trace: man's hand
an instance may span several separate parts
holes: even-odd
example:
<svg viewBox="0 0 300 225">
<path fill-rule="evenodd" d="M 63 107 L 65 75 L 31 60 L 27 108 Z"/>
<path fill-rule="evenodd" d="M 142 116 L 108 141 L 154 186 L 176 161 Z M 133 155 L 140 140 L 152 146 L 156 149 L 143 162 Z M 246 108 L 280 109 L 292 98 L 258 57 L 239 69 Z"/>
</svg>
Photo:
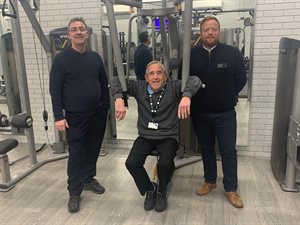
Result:
<svg viewBox="0 0 300 225">
<path fill-rule="evenodd" d="M 191 101 L 189 97 L 184 96 L 181 100 L 178 107 L 178 118 L 181 119 L 186 119 L 190 114 L 190 109 Z"/>
<path fill-rule="evenodd" d="M 115 116 L 117 120 L 122 120 L 124 119 L 126 115 L 127 109 L 125 106 L 124 101 L 122 98 L 117 98 L 115 101 Z"/>
<path fill-rule="evenodd" d="M 55 126 L 58 131 L 65 131 L 66 128 L 69 128 L 68 124 L 66 119 L 61 119 L 63 120 L 55 121 Z"/>
</svg>

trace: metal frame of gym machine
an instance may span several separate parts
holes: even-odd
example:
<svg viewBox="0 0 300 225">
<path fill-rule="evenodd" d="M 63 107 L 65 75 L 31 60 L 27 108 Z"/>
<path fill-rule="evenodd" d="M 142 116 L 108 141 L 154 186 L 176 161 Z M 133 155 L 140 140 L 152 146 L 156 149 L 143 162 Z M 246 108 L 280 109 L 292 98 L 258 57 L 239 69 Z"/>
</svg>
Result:
<svg viewBox="0 0 300 225">
<path fill-rule="evenodd" d="M 279 42 L 279 50 L 277 76 L 273 126 L 271 153 L 270 163 L 273 174 L 283 191 L 290 192 L 299 192 L 299 187 L 300 181 L 297 173 L 300 169 L 300 100 L 299 102 L 300 94 L 300 40 L 298 40 L 286 37 L 282 37 Z"/>
<path fill-rule="evenodd" d="M 11 4 L 13 5 L 15 13 L 15 18 L 12 19 L 12 31 L 16 62 L 17 72 L 19 80 L 21 101 L 23 110 L 27 115 L 31 116 L 31 112 L 29 95 L 27 79 L 25 63 L 23 48 L 21 31 L 18 8 L 18 0 L 11 0 Z M 20 174 L 13 179 L 2 183 L 0 183 L 0 192 L 8 191 L 14 187 L 16 183 L 43 165 L 47 163 L 63 159 L 68 157 L 68 154 L 62 154 L 53 158 L 44 160 L 38 163 L 35 148 L 35 144 L 33 128 L 29 128 L 25 130 L 28 146 L 28 152 L 30 164 L 30 168 L 26 170 L 21 174 Z M 36 18 L 34 13 L 28 1 L 26 0 L 19 0 L 41 44 L 43 48 L 46 53 L 48 61 L 49 68 L 52 62 L 49 40 L 48 41 L 39 23 Z M 64 146 L 61 140 L 58 132 L 56 130 L 55 136 L 56 142 L 53 147 L 63 148 Z M 5 174 L 9 171 L 1 171 Z M 10 169 L 9 167 L 6 169 Z"/>
<path fill-rule="evenodd" d="M 138 15 L 132 16 L 129 24 L 128 43 L 130 43 L 131 37 L 131 22 L 133 18 L 144 15 L 149 16 L 154 16 L 159 17 L 160 21 L 160 29 L 163 46 L 167 46 L 167 39 L 164 22 L 164 17 L 168 15 L 176 12 L 175 6 L 181 4 L 182 1 L 174 1 L 172 7 L 167 8 L 167 4 L 166 0 L 162 1 L 161 4 L 162 8 L 158 9 L 143 9 L 143 5 L 142 1 L 120 0 L 103 0 L 106 6 L 108 21 L 109 23 L 110 37 L 112 44 L 117 70 L 118 77 L 120 81 L 123 92 L 124 98 L 126 99 L 127 86 L 126 86 L 124 69 L 121 58 L 121 52 L 118 40 L 117 29 L 115 15 L 114 11 L 113 4 L 119 4 L 126 5 L 132 7 L 136 7 L 138 10 Z M 184 28 L 183 33 L 185 34 L 183 38 L 182 53 L 182 85 L 181 90 L 183 91 L 185 87 L 186 82 L 189 72 L 190 50 L 191 31 L 192 13 L 192 0 L 185 0 L 185 10 L 183 14 L 183 18 Z M 176 168 L 178 168 L 202 160 L 201 156 L 191 156 L 187 158 L 180 158 L 180 160 L 175 160 L 175 164 Z M 163 48 L 164 65 L 165 65 L 167 71 L 169 71 L 169 65 L 170 57 L 168 52 L 166 48 Z M 129 76 L 129 53 L 128 46 L 127 51 L 127 71 L 126 75 Z M 189 143 L 185 143 L 185 148 L 194 148 L 197 146 L 193 146 Z M 178 140 L 181 141 L 191 141 L 186 139 L 187 140 Z M 151 2 L 147 2 L 148 4 Z M 170 33 L 170 27 L 169 30 Z"/>
</svg>

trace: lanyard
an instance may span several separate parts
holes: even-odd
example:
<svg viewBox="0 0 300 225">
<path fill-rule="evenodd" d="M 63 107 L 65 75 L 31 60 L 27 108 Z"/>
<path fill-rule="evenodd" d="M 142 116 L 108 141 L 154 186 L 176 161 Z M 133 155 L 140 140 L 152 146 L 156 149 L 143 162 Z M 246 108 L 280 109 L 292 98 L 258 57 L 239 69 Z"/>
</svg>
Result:
<svg viewBox="0 0 300 225">
<path fill-rule="evenodd" d="M 153 94 L 149 94 L 150 107 L 152 116 L 153 119 L 156 115 L 157 110 L 164 95 L 164 88 L 163 88 L 160 93 L 158 100 L 156 103 L 155 107 L 154 105 L 152 95 Z"/>
</svg>

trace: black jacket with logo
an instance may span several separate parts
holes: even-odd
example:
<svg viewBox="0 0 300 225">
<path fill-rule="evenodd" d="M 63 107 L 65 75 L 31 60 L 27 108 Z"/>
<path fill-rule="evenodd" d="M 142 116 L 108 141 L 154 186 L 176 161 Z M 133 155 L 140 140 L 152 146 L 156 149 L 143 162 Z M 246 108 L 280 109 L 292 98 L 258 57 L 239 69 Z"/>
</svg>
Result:
<svg viewBox="0 0 300 225">
<path fill-rule="evenodd" d="M 192 113 L 203 112 L 221 112 L 226 111 L 235 107 L 237 102 L 237 98 L 238 94 L 244 86 L 247 80 L 246 72 L 243 58 L 238 48 L 220 43 L 209 53 L 206 49 L 203 48 L 202 44 L 196 46 L 191 50 L 190 65 L 190 76 L 198 76 L 205 86 L 206 87 L 200 89 L 192 99 L 191 109 Z"/>
</svg>

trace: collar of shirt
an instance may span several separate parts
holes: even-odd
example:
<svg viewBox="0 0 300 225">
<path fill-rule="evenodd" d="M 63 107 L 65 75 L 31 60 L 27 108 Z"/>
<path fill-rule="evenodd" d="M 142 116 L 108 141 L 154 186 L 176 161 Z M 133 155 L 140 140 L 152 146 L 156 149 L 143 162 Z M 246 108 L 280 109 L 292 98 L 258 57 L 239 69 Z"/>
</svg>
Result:
<svg viewBox="0 0 300 225">
<path fill-rule="evenodd" d="M 150 86 L 149 84 L 147 87 L 147 90 L 149 94 L 153 94 L 154 92 Z"/>
<path fill-rule="evenodd" d="M 212 48 L 208 48 L 203 45 L 202 45 L 204 49 L 208 51 L 209 53 L 218 45 L 213 46 Z"/>
<path fill-rule="evenodd" d="M 149 84 L 148 83 L 147 90 L 149 94 L 153 94 L 154 92 Z M 163 86 L 159 89 L 160 90 L 155 93 L 159 92 L 165 87 L 166 83 L 165 81 L 164 85 L 161 85 Z"/>
<path fill-rule="evenodd" d="M 150 47 L 145 43 L 140 43 L 140 45 L 143 45 L 147 47 L 148 48 Z"/>
</svg>

